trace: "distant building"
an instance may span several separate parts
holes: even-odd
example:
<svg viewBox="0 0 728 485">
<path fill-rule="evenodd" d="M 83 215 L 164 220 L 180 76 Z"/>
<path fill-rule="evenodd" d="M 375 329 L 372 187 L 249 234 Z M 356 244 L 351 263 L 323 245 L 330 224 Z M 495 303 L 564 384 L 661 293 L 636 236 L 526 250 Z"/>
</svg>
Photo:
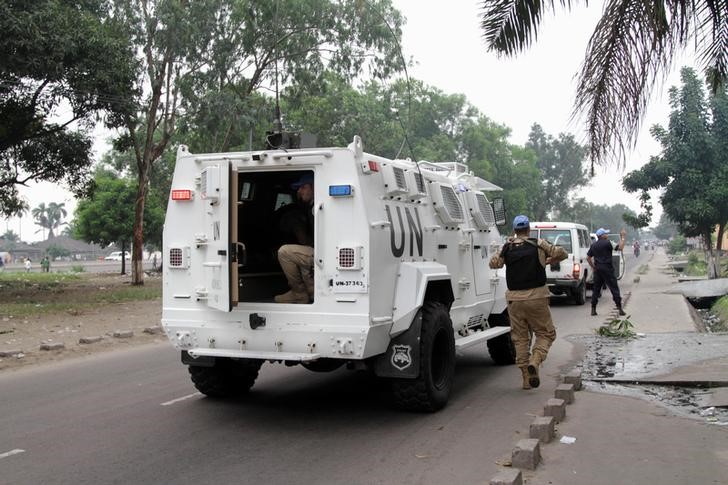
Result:
<svg viewBox="0 0 728 485">
<path fill-rule="evenodd" d="M 69 253 L 68 258 L 72 260 L 96 260 L 104 256 L 106 252 L 102 247 L 95 244 L 90 244 L 83 241 L 73 239 L 69 237 L 61 235 L 41 242 L 34 243 L 33 246 L 39 249 L 45 255 L 53 245 L 65 250 Z"/>
</svg>

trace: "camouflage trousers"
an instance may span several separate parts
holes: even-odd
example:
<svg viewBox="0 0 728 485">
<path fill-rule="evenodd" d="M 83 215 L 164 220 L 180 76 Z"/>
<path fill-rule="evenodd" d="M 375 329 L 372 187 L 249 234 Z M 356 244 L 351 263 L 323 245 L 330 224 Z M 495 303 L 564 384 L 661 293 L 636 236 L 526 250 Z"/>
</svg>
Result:
<svg viewBox="0 0 728 485">
<path fill-rule="evenodd" d="M 516 352 L 516 364 L 520 367 L 526 367 L 532 354 L 541 361 L 545 360 L 549 349 L 556 337 L 556 333 L 549 307 L 549 298 L 538 298 L 529 300 L 517 300 L 508 302 L 508 309 L 511 327 L 511 336 Z M 531 351 L 531 335 L 535 335 L 535 342 Z"/>
<path fill-rule="evenodd" d="M 312 299 L 314 290 L 313 269 L 313 247 L 293 244 L 288 244 L 280 247 L 278 251 L 278 257 L 280 265 L 286 277 L 291 290 L 295 293 L 307 294 Z"/>
</svg>

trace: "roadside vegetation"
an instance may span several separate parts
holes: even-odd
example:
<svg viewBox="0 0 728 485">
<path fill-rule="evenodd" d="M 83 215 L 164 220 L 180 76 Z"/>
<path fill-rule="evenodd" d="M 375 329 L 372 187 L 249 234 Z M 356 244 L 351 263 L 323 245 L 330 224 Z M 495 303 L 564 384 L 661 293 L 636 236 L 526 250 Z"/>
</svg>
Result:
<svg viewBox="0 0 728 485">
<path fill-rule="evenodd" d="M 715 302 L 711 308 L 712 313 L 719 317 L 720 323 L 717 327 L 715 324 L 712 328 L 712 332 L 728 332 L 728 295 L 722 297 Z"/>
<path fill-rule="evenodd" d="M 0 292 L 4 301 L 0 307 L 0 318 L 26 317 L 50 313 L 66 312 L 72 314 L 78 314 L 98 306 L 125 302 L 149 300 L 161 298 L 161 278 L 149 278 L 148 284 L 141 286 L 132 286 L 128 277 L 111 274 L 70 273 L 0 273 Z"/>
<path fill-rule="evenodd" d="M 601 336 L 613 338 L 618 338 L 631 339 L 636 337 L 633 324 L 630 320 L 628 315 L 625 319 L 613 319 L 606 325 L 599 327 L 596 331 L 597 334 Z"/>
</svg>

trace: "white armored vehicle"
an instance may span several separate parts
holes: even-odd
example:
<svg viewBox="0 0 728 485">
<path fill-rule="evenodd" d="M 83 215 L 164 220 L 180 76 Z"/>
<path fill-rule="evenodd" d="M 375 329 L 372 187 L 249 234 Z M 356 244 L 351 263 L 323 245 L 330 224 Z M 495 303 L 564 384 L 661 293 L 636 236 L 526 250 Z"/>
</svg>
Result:
<svg viewBox="0 0 728 485">
<path fill-rule="evenodd" d="M 317 148 L 192 155 L 184 145 L 179 148 L 164 230 L 163 326 L 174 347 L 180 350 L 196 388 L 208 396 L 223 397 L 245 393 L 252 387 L 263 362 L 300 364 L 312 371 L 331 371 L 345 364 L 350 368 L 365 368 L 391 381 L 395 404 L 404 409 L 434 411 L 446 404 L 454 377 L 456 350 L 486 343 L 495 364 L 512 364 L 515 357 L 506 308 L 504 274 L 489 269 L 488 261 L 503 245 L 496 226 L 505 220 L 501 198 L 489 201 L 485 192 L 500 189 L 474 175 L 462 164 L 391 160 L 365 153 L 359 136 L 346 148 Z M 276 255 L 281 244 L 280 215 L 296 196 L 291 184 L 305 176 L 313 178 L 313 294 L 310 303 L 275 303 L 274 296 L 286 292 L 288 285 Z"/>
</svg>

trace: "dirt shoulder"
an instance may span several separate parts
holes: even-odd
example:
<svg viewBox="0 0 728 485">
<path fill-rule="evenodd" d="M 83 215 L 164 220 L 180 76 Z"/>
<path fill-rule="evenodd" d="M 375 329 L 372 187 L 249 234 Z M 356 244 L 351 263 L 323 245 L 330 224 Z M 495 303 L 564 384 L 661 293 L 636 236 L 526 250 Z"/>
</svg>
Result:
<svg viewBox="0 0 728 485">
<path fill-rule="evenodd" d="M 130 276 L 100 273 L 49 277 L 42 280 L 29 277 L 25 280 L 9 280 L 6 273 L 0 281 L 0 293 L 2 297 L 0 304 L 0 373 L 20 368 L 121 349 L 142 344 L 167 341 L 160 328 L 161 310 L 161 278 L 154 276 L 147 277 L 143 288 L 130 286 Z M 64 344 L 62 349 L 53 349 L 59 344 Z M 41 346 L 48 347 L 52 350 L 42 350 Z"/>
</svg>

